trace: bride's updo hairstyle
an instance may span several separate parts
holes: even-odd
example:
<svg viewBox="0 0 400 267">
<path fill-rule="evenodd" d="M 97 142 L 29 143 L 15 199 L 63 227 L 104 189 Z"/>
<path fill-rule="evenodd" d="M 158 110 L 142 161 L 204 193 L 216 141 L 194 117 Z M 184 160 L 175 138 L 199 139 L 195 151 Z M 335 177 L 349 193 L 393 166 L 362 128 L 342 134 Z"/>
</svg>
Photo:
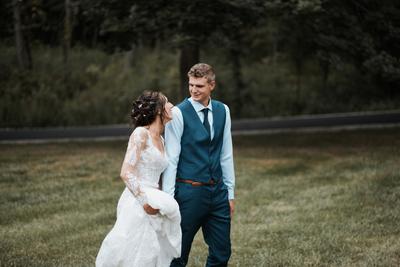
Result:
<svg viewBox="0 0 400 267">
<path fill-rule="evenodd" d="M 145 91 L 133 102 L 133 106 L 131 112 L 131 117 L 134 128 L 141 126 L 145 126 L 149 125 L 155 121 L 157 115 L 160 115 L 161 120 L 162 124 L 164 120 L 164 107 L 167 102 L 167 98 L 160 92 L 154 91 Z"/>
</svg>

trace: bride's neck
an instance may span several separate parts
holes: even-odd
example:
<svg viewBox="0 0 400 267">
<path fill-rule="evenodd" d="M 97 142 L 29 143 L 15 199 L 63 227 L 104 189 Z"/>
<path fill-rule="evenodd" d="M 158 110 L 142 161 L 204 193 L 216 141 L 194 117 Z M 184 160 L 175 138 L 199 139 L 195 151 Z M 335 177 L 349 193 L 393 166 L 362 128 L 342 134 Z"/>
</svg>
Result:
<svg viewBox="0 0 400 267">
<path fill-rule="evenodd" d="M 164 130 L 164 126 L 159 118 L 157 118 L 154 122 L 147 127 L 152 135 L 157 137 L 161 135 L 162 134 Z"/>
</svg>

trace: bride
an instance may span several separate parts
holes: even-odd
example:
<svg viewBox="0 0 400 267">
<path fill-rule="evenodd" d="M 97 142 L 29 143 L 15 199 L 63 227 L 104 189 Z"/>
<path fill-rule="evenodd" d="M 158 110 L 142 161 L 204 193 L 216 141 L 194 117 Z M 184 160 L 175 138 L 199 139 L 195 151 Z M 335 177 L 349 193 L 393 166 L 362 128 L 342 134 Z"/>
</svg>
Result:
<svg viewBox="0 0 400 267">
<path fill-rule="evenodd" d="M 168 161 L 164 149 L 162 134 L 165 124 L 173 118 L 171 110 L 173 106 L 164 95 L 158 92 L 152 92 L 146 91 L 134 102 L 131 115 L 135 128 L 129 139 L 126 153 L 121 170 L 121 177 L 126 186 L 119 200 L 117 208 L 117 219 L 115 225 L 105 238 L 97 255 L 96 262 L 96 267 L 129 266 L 138 267 L 142 266 L 149 267 L 169 266 L 172 259 L 180 256 L 181 248 L 181 236 L 179 207 L 174 198 L 159 189 L 159 181 L 160 175 L 168 165 Z"/>
</svg>

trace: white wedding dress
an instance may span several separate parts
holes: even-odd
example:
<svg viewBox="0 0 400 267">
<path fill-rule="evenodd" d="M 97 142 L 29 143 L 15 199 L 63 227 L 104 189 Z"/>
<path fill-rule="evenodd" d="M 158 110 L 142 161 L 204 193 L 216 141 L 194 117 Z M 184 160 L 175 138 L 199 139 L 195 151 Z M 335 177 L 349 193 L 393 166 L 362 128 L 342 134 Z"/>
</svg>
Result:
<svg viewBox="0 0 400 267">
<path fill-rule="evenodd" d="M 121 172 L 122 175 L 128 176 L 127 186 L 120 197 L 117 208 L 117 219 L 115 225 L 105 238 L 97 255 L 96 262 L 96 267 L 111 267 L 115 266 L 122 267 L 157 267 L 170 266 L 172 259 L 180 256 L 181 248 L 181 236 L 179 207 L 174 198 L 159 189 L 159 179 L 161 174 L 168 165 L 168 161 L 165 155 L 154 145 L 147 129 L 142 127 L 137 127 L 131 135 Z M 156 209 L 160 210 L 157 215 L 148 215 L 142 207 L 146 203 Z"/>
</svg>

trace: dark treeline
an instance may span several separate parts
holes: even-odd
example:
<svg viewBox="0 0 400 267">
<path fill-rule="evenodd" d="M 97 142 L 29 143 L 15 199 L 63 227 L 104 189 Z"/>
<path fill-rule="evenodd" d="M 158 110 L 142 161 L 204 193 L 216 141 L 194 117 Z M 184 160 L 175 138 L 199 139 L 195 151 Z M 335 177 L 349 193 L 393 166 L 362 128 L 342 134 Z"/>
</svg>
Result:
<svg viewBox="0 0 400 267">
<path fill-rule="evenodd" d="M 158 89 L 164 92 L 175 102 L 187 96 L 186 73 L 190 66 L 200 61 L 212 64 L 217 71 L 217 89 L 214 96 L 231 105 L 233 118 L 353 111 L 395 109 L 400 107 L 400 2 L 395 0 L 374 1 L 370 0 L 290 0 L 286 1 L 236 0 L 219 1 L 211 0 L 174 1 L 154 0 L 63 0 L 12 0 L 0 2 L 0 127 L 13 127 L 123 123 L 128 121 L 129 103 L 144 89 Z"/>
</svg>

